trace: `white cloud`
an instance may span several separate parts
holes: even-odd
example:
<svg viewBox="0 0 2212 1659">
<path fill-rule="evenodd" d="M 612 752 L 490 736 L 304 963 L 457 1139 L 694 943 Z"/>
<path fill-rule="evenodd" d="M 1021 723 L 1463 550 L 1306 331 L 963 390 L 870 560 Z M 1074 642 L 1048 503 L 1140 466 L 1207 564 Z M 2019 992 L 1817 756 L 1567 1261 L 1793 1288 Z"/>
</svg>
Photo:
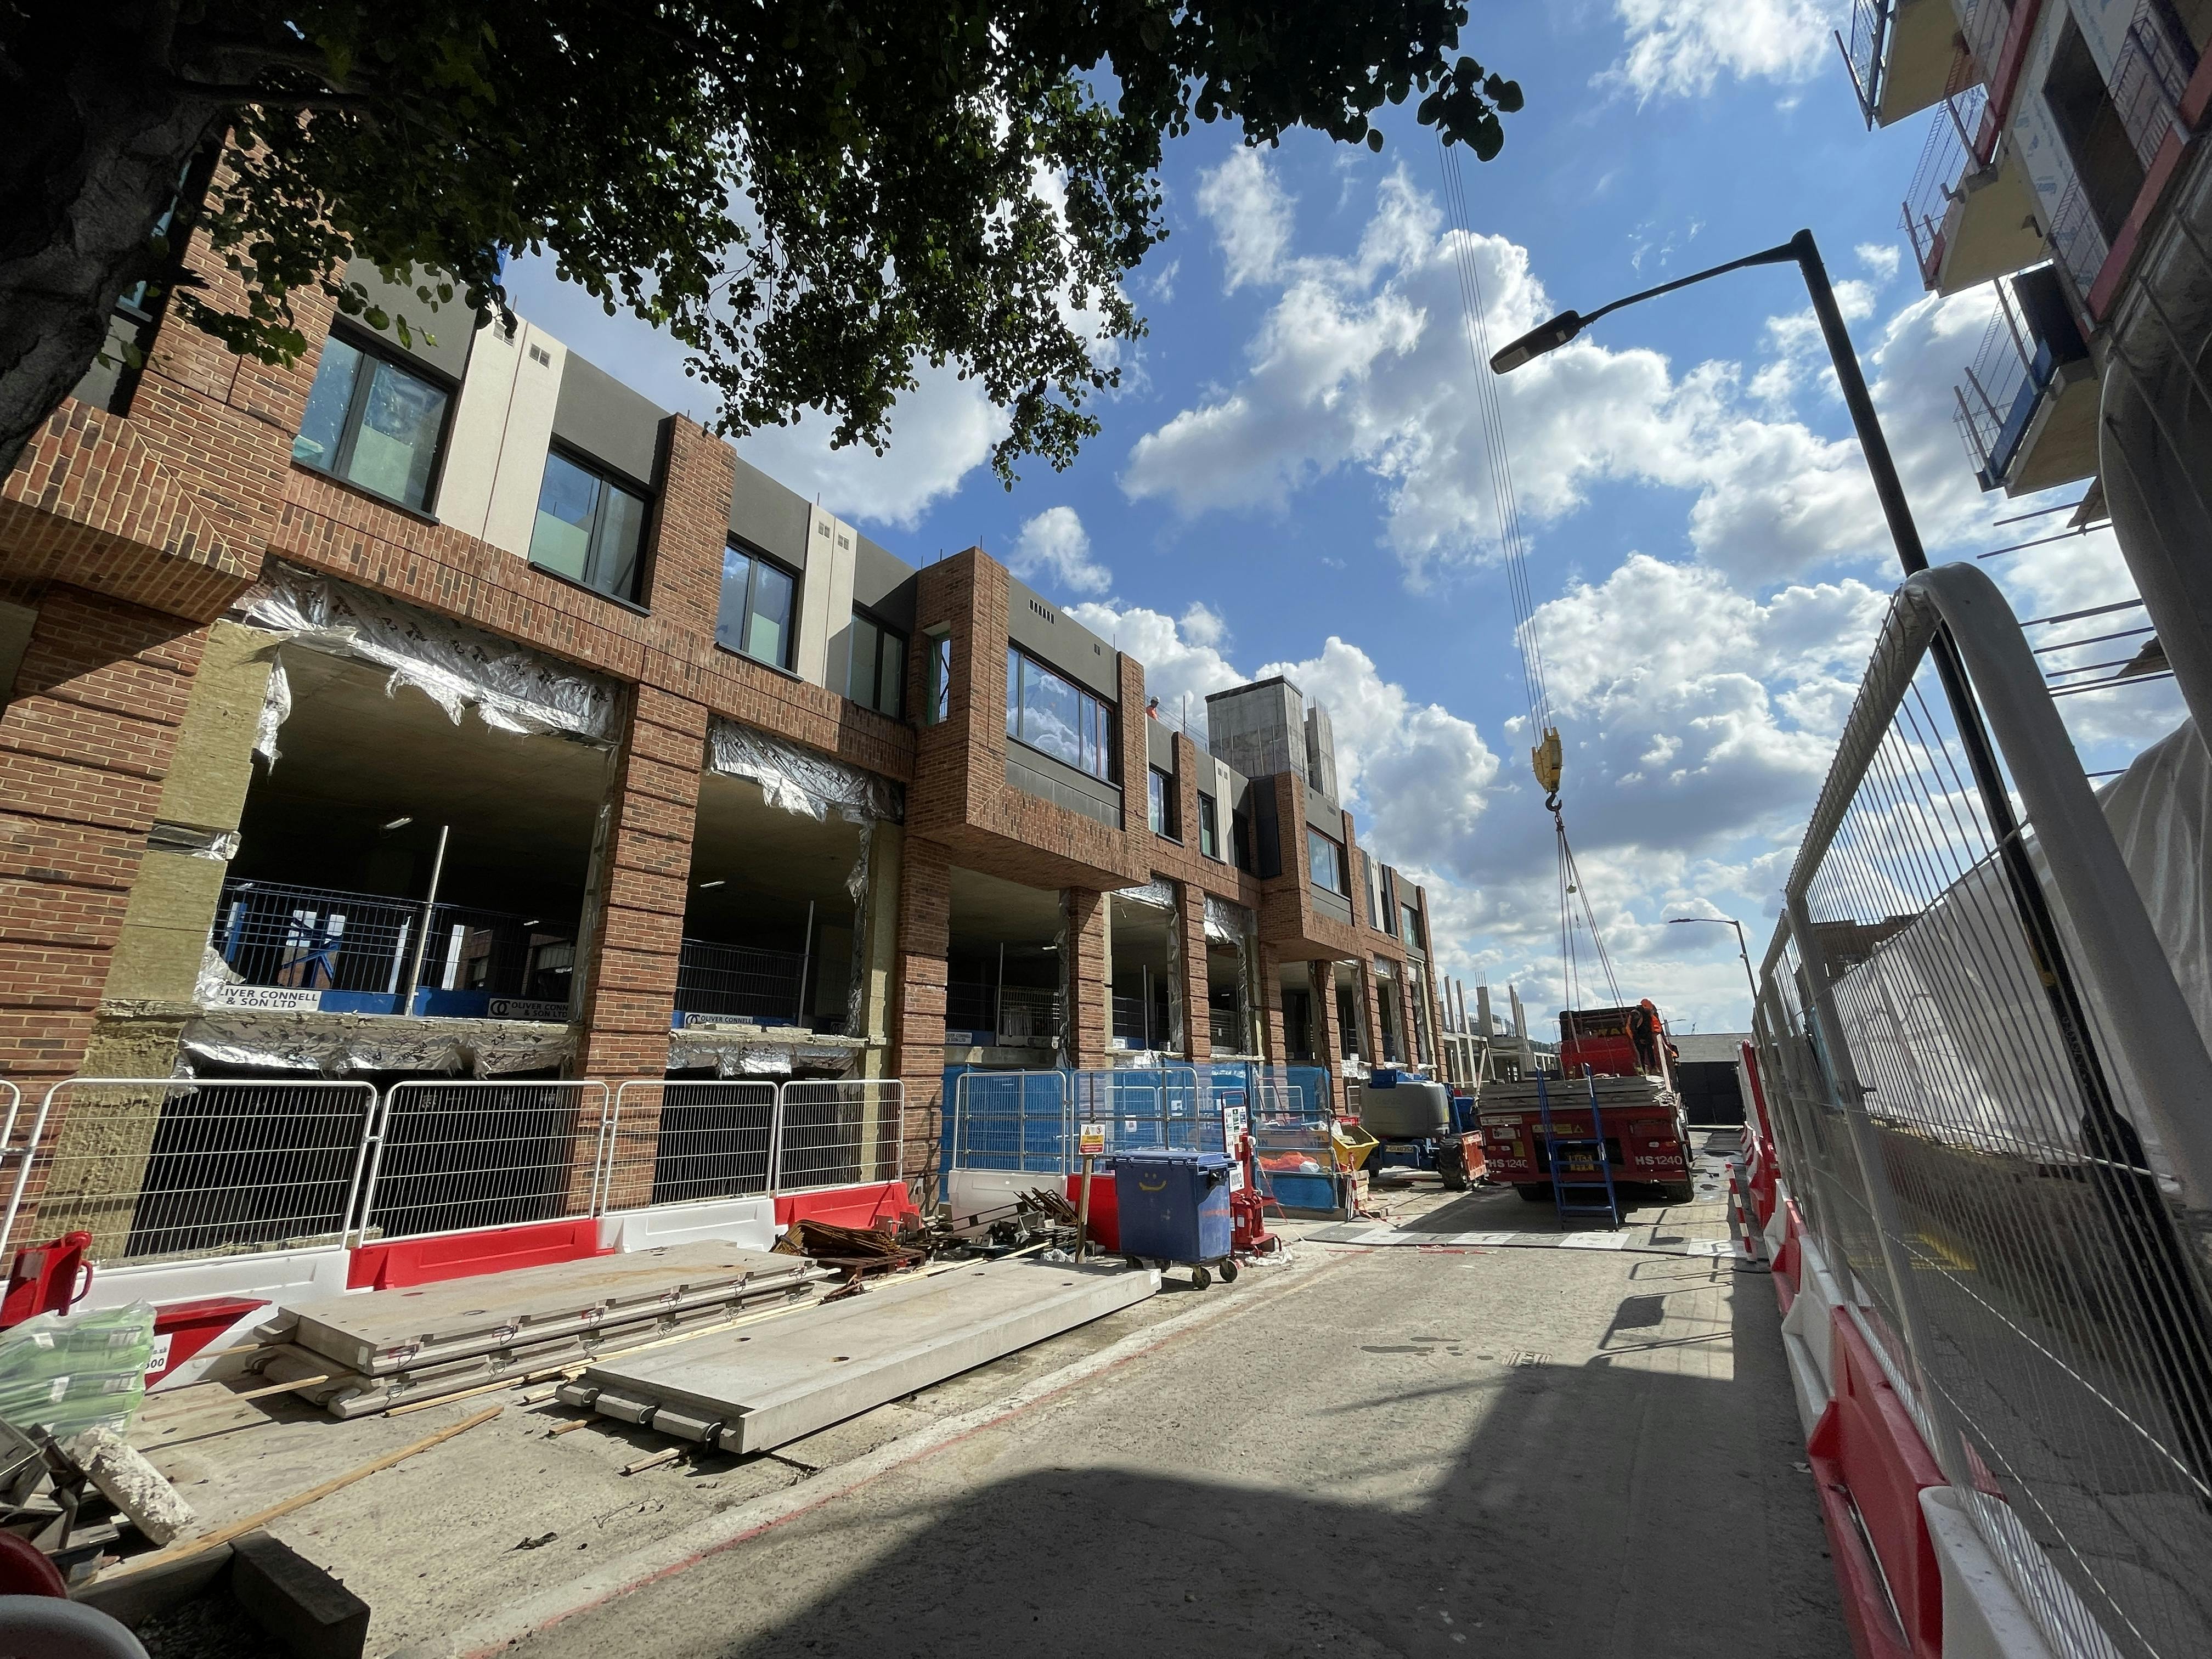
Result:
<svg viewBox="0 0 2212 1659">
<path fill-rule="evenodd" d="M 1201 601 L 1193 601 L 1180 619 L 1182 636 L 1200 646 L 1218 647 L 1225 642 L 1227 633 L 1225 622 L 1219 613 Z"/>
<path fill-rule="evenodd" d="M 1621 86 L 1641 101 L 1657 96 L 1689 97 L 1710 94 L 1723 76 L 1794 82 L 1808 80 L 1825 66 L 1832 33 L 1845 10 L 1836 0 L 1616 0 L 1615 10 L 1625 33 L 1623 56 L 1599 77 L 1600 83 Z"/>
<path fill-rule="evenodd" d="M 988 461 L 992 447 L 1008 430 L 1008 422 L 973 380 L 963 381 L 951 366 L 936 368 L 916 364 L 917 387 L 901 398 L 892 416 L 890 441 L 880 457 L 865 446 L 830 447 L 830 420 L 811 411 L 790 427 L 762 428 L 738 442 L 745 459 L 802 495 L 818 498 L 832 513 L 910 530 L 933 505 L 956 491 L 970 472 Z"/>
<path fill-rule="evenodd" d="M 1857 244 L 1853 251 L 1861 263 L 1874 276 L 1877 283 L 1885 283 L 1894 276 L 1899 266 L 1900 252 L 1896 244 L 1868 243 Z"/>
<path fill-rule="evenodd" d="M 1089 536 L 1074 508 L 1064 505 L 1050 507 L 1024 521 L 1008 559 L 1009 568 L 1025 580 L 1045 582 L 1064 591 L 1085 594 L 1103 593 L 1112 583 L 1111 571 L 1091 558 Z"/>
<path fill-rule="evenodd" d="M 1308 484 L 1338 470 L 1362 470 L 1376 482 L 1383 504 L 1383 543 L 1417 586 L 1442 567 L 1499 557 L 1478 374 L 1462 318 L 1457 260 L 1462 252 L 1479 274 L 1491 344 L 1513 337 L 1557 310 L 1516 244 L 1445 229 L 1433 200 L 1397 174 L 1385 180 L 1357 251 L 1346 258 L 1278 257 L 1273 267 L 1280 292 L 1249 341 L 1244 378 L 1180 411 L 1133 446 L 1121 483 L 1133 499 L 1164 498 L 1188 515 L 1215 509 L 1283 511 Z M 1893 553 L 1856 441 L 1822 435 L 1797 415 L 1797 399 L 1809 392 L 1830 427 L 1842 424 L 1831 365 L 1808 307 L 1772 319 L 1757 368 L 1722 361 L 1677 368 L 1657 352 L 1583 339 L 1498 381 L 1523 527 L 1534 537 L 1582 506 L 1595 486 L 1618 480 L 1688 492 L 1686 545 L 1653 550 L 1689 554 L 1751 586 L 1788 580 L 1841 561 L 1880 569 Z M 1838 283 L 1838 301 L 1856 328 L 1889 438 L 1929 545 L 1939 547 L 1989 518 L 1953 430 L 1954 385 L 1988 320 L 1987 295 L 1918 298 L 1881 322 L 1869 282 Z"/>
<path fill-rule="evenodd" d="M 1224 292 L 1231 292 L 1248 283 L 1270 280 L 1286 251 L 1291 239 L 1292 199 L 1285 192 L 1255 149 L 1239 148 L 1218 166 L 1203 173 L 1196 198 L 1199 208 L 1211 223 L 1224 263 Z"/>
</svg>

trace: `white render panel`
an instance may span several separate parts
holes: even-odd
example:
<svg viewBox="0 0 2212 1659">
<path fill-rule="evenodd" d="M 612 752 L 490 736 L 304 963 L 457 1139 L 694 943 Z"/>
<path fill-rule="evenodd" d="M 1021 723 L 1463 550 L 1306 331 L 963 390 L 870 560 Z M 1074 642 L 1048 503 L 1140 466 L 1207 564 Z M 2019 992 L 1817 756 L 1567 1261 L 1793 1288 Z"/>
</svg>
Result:
<svg viewBox="0 0 2212 1659">
<path fill-rule="evenodd" d="M 855 532 L 817 505 L 810 508 L 807 562 L 800 586 L 794 672 L 806 682 L 828 687 L 829 644 L 831 635 L 849 630 L 855 550 Z M 842 684 L 828 688 L 843 691 Z"/>
<path fill-rule="evenodd" d="M 519 334 L 512 340 L 496 323 L 478 332 L 456 404 L 434 510 L 441 522 L 473 536 L 483 537 L 494 486 L 518 368 L 525 355 Z"/>
<path fill-rule="evenodd" d="M 527 556 L 567 355 L 566 346 L 543 330 L 526 322 L 517 332 L 515 379 L 504 425 L 482 535 L 484 539 L 514 554 Z M 546 361 L 532 355 L 533 347 Z"/>
</svg>

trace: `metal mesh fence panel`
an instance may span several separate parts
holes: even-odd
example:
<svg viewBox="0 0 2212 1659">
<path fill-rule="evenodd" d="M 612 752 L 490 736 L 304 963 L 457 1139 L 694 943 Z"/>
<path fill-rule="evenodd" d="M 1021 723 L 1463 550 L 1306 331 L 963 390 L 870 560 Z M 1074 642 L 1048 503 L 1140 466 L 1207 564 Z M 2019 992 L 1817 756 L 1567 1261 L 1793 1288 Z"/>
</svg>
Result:
<svg viewBox="0 0 2212 1659">
<path fill-rule="evenodd" d="M 2066 999 L 2076 978 L 2066 900 L 2044 823 L 2008 832 L 1975 775 L 1926 650 L 1929 625 L 1893 613 L 1790 884 L 1795 915 L 1768 957 L 1758 1023 L 1788 1176 L 1803 1216 L 1958 1493 L 2048 1638 L 2063 1652 L 2160 1656 L 2212 1651 L 2212 1367 L 2202 1263 L 2168 1200 L 2142 1131 L 2154 1124 L 2090 969 L 2080 1014 Z M 2070 753 L 2027 755 L 2005 748 L 2014 780 L 2030 766 L 2079 768 Z M 2061 951 L 2039 947 L 2039 902 L 2057 915 Z M 2049 788 L 2021 781 L 2019 800 L 2051 799 Z M 2029 817 L 2008 794 L 2006 817 Z"/>
<path fill-rule="evenodd" d="M 1066 1074 L 1057 1071 L 1006 1072 L 966 1071 L 954 1079 L 952 1121 L 948 1135 L 948 1169 L 1064 1174 L 1069 1167 L 1071 1139 L 1067 1116 Z"/>
<path fill-rule="evenodd" d="M 393 1085 L 383 1104 L 362 1214 L 363 1235 L 402 1237 L 574 1218 L 592 1212 L 612 1107 L 612 1091 L 598 1081 L 410 1081 Z"/>
<path fill-rule="evenodd" d="M 82 1230 L 93 1235 L 92 1260 L 106 1264 L 336 1243 L 343 1237 L 356 1200 L 376 1094 L 367 1083 L 79 1079 L 52 1086 L 25 1137 L 0 1234 L 0 1255 L 27 1239 Z"/>
<path fill-rule="evenodd" d="M 1137 1067 L 1071 1073 L 1071 1120 L 1079 1129 L 1085 1123 L 1103 1126 L 1106 1154 L 1148 1150 L 1216 1152 L 1223 1151 L 1222 1100 L 1217 1090 L 1201 1086 L 1196 1067 L 1186 1065 L 1154 1068 Z"/>
<path fill-rule="evenodd" d="M 775 1083 L 755 1079 L 624 1082 L 617 1091 L 600 1186 L 599 1208 L 609 1211 L 766 1194 L 769 1190 L 778 1088 Z"/>
<path fill-rule="evenodd" d="M 838 1080 L 795 1080 L 781 1085 L 775 1164 L 776 1191 L 894 1180 L 901 1174 L 901 1143 L 904 1101 L 903 1083 L 896 1079 L 845 1079 Z"/>
</svg>

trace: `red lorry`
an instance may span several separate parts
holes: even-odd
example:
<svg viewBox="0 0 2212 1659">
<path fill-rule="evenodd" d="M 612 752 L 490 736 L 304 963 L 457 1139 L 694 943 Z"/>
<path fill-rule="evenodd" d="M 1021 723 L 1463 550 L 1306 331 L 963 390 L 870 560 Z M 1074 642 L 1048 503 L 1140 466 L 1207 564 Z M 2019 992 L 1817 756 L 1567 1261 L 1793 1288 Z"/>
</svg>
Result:
<svg viewBox="0 0 2212 1659">
<path fill-rule="evenodd" d="M 1674 1051 L 1656 1009 L 1648 1001 L 1629 1007 L 1564 1011 L 1560 1015 L 1562 1074 L 1545 1079 L 1553 1137 L 1560 1140 L 1592 1139 L 1591 1097 L 1595 1091 L 1606 1158 L 1614 1182 L 1656 1185 L 1669 1202 L 1686 1201 L 1692 1194 L 1687 1124 L 1673 1072 Z M 1551 1200 L 1552 1176 L 1535 1079 L 1486 1084 L 1478 1102 L 1489 1180 L 1513 1186 L 1530 1203 Z M 1570 1172 L 1574 1178 L 1595 1177 L 1595 1164 L 1577 1164 Z"/>
</svg>

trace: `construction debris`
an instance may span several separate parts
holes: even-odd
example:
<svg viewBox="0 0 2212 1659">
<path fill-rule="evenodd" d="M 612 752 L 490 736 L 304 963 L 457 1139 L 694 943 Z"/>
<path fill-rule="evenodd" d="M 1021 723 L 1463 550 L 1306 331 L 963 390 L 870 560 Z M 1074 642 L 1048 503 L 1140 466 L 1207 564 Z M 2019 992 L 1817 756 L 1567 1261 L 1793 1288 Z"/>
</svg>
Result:
<svg viewBox="0 0 2212 1659">
<path fill-rule="evenodd" d="M 155 1546 L 165 1546 L 198 1523 L 195 1512 L 147 1459 L 111 1429 L 94 1428 L 73 1438 L 62 1450 L 99 1492 Z"/>
<path fill-rule="evenodd" d="M 343 1474 L 233 1523 L 177 1546 L 132 1559 L 103 1573 L 99 1582 L 104 1584 L 142 1572 L 163 1569 L 184 1559 L 226 1546 L 283 1516 L 306 1507 L 364 1478 L 392 1467 L 499 1416 L 505 1407 L 493 1407 L 409 1445 L 360 1465 Z"/>
<path fill-rule="evenodd" d="M 824 1266 L 842 1269 L 852 1274 L 892 1271 L 918 1264 L 926 1258 L 921 1249 L 904 1245 L 885 1232 L 838 1224 L 810 1218 L 797 1218 L 775 1247 L 777 1253 L 804 1255 Z"/>
</svg>

